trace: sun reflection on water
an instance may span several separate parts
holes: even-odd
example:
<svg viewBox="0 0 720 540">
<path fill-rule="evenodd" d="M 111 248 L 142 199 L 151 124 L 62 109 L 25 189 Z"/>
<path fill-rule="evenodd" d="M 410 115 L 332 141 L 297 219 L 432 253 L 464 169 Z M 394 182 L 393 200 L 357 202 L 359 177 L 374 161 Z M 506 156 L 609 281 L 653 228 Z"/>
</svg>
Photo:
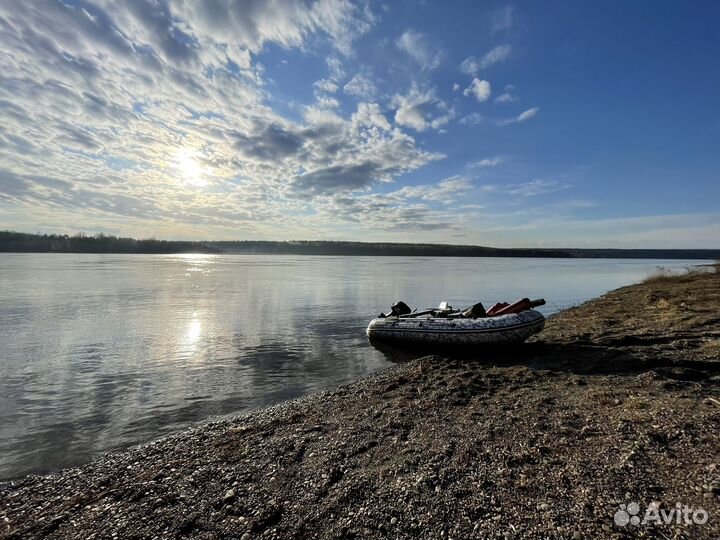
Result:
<svg viewBox="0 0 720 540">
<path fill-rule="evenodd" d="M 180 338 L 179 343 L 181 354 L 185 359 L 194 359 L 199 351 L 199 346 L 201 339 L 203 336 L 203 317 L 195 310 L 187 322 L 183 333 Z"/>
<path fill-rule="evenodd" d="M 185 340 L 187 345 L 195 345 L 198 341 L 201 335 L 202 331 L 202 322 L 200 318 L 198 318 L 196 314 L 193 314 L 193 318 L 188 324 L 185 336 Z"/>
</svg>

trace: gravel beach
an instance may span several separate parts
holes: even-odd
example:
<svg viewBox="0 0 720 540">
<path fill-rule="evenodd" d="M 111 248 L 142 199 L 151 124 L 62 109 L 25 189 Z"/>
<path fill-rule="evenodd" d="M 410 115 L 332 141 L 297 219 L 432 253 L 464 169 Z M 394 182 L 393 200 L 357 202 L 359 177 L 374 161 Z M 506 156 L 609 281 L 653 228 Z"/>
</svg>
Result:
<svg viewBox="0 0 720 540">
<path fill-rule="evenodd" d="M 710 270 L 679 276 L 662 276 L 619 290 L 550 318 L 544 333 L 509 353 L 490 353 L 478 358 L 424 357 L 406 362 L 352 384 L 225 421 L 212 423 L 121 453 L 112 454 L 80 468 L 0 484 L 0 538 L 117 539 L 391 538 L 396 539 L 538 538 L 579 539 L 614 538 L 720 538 L 720 272 Z M 687 506 L 686 519 L 671 515 L 672 523 L 622 523 L 622 518 L 668 515 L 677 505 Z"/>
</svg>

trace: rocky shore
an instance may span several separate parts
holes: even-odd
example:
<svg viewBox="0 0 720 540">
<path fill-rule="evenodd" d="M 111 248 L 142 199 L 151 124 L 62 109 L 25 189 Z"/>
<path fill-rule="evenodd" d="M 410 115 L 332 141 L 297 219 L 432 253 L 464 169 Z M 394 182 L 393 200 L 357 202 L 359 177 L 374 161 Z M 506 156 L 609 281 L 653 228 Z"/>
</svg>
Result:
<svg viewBox="0 0 720 540">
<path fill-rule="evenodd" d="M 509 354 L 494 353 L 476 359 L 429 356 L 413 360 L 349 385 L 226 421 L 208 424 L 78 468 L 0 485 L 0 538 L 125 539 L 197 538 L 201 539 L 370 538 L 414 539 L 523 538 L 593 539 L 600 538 L 719 538 L 720 530 L 720 272 L 707 271 L 672 277 L 664 276 L 616 291 L 551 318 L 543 334 Z M 642 517 L 670 517 L 672 524 L 625 522 Z"/>
</svg>

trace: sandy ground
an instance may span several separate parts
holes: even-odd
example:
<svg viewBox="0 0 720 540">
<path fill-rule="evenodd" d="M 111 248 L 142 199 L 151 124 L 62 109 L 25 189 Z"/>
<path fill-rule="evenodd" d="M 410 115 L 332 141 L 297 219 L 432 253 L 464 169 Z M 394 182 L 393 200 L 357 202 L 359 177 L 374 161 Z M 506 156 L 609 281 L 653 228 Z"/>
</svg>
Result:
<svg viewBox="0 0 720 540">
<path fill-rule="evenodd" d="M 253 538 L 574 538 L 720 538 L 720 273 L 705 272 L 679 277 L 662 277 L 640 285 L 622 288 L 550 319 L 544 333 L 510 353 L 488 353 L 479 358 L 444 358 L 433 355 L 410 361 L 350 385 L 223 422 L 209 424 L 78 468 L 0 485 L 0 538 L 215 538 L 247 540 Z M 640 518 L 662 521 L 662 511 L 673 523 L 616 524 L 614 517 L 621 507 L 634 511 L 637 502 Z M 678 502 L 691 510 L 670 515 Z"/>
</svg>

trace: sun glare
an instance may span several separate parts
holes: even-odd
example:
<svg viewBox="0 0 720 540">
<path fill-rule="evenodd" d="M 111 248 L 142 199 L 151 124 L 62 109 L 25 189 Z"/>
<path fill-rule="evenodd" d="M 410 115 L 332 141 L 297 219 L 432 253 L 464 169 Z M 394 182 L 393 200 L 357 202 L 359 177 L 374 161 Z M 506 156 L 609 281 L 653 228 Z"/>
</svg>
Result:
<svg viewBox="0 0 720 540">
<path fill-rule="evenodd" d="M 201 163 L 199 153 L 193 149 L 183 148 L 177 151 L 175 157 L 175 165 L 184 182 L 191 185 L 199 187 L 203 187 L 207 185 L 207 172 Z"/>
</svg>

